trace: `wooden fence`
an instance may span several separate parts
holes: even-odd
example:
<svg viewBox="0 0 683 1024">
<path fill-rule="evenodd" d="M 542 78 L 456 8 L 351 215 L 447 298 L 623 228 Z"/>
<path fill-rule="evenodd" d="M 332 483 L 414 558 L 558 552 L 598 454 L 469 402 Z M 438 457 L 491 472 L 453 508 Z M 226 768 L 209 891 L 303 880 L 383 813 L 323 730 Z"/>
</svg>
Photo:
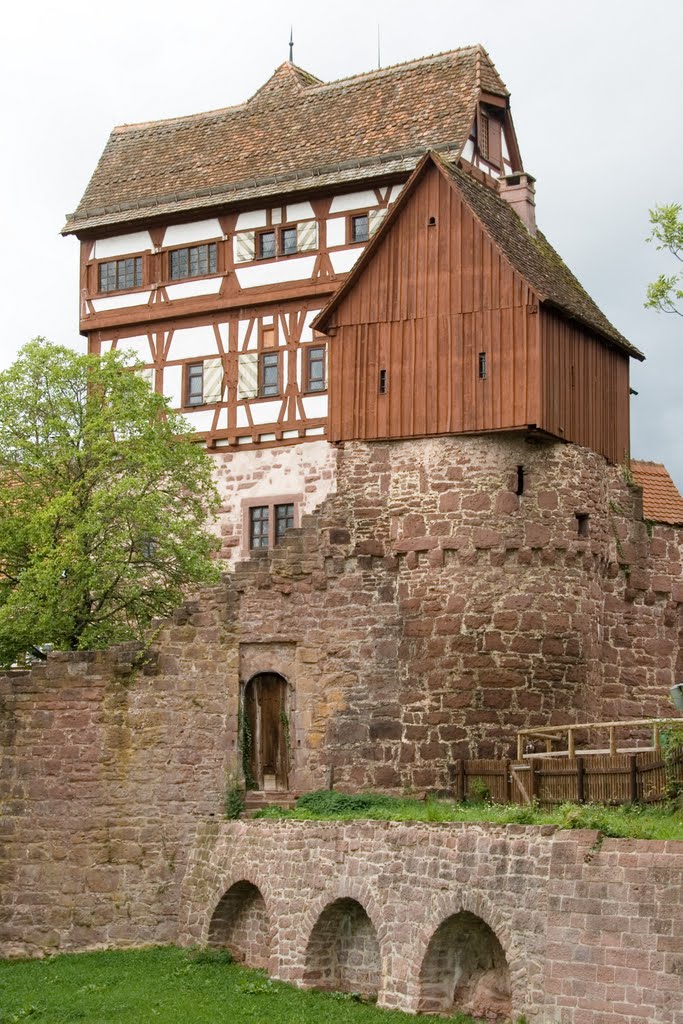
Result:
<svg viewBox="0 0 683 1024">
<path fill-rule="evenodd" d="M 646 751 L 636 754 L 598 755 L 563 759 L 538 757 L 523 761 L 480 759 L 458 760 L 455 765 L 455 798 L 461 800 L 474 800 L 486 797 L 496 803 L 526 804 L 535 801 L 544 807 L 552 807 L 566 802 L 607 804 L 612 805 L 631 803 L 663 804 L 677 786 L 683 788 L 683 748 L 665 761 L 659 751 Z"/>
</svg>

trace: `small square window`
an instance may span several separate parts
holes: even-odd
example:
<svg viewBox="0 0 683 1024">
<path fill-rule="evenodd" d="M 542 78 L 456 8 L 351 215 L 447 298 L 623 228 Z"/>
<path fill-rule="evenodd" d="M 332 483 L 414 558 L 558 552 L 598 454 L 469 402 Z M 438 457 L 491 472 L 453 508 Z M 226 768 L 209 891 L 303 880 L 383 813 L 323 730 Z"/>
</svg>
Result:
<svg viewBox="0 0 683 1024">
<path fill-rule="evenodd" d="M 195 406 L 204 404 L 203 385 L 203 363 L 189 364 L 187 368 L 187 385 L 186 402 L 187 406 Z"/>
<path fill-rule="evenodd" d="M 258 257 L 261 259 L 275 258 L 275 231 L 265 231 L 258 235 Z"/>
<path fill-rule="evenodd" d="M 294 507 L 293 503 L 275 505 L 275 536 L 274 540 L 276 545 L 280 543 L 284 538 L 286 530 L 294 527 Z"/>
<path fill-rule="evenodd" d="M 280 390 L 279 383 L 279 357 L 278 353 L 269 353 L 261 353 L 259 360 L 259 397 L 271 397 L 279 395 Z"/>
<path fill-rule="evenodd" d="M 269 506 L 256 506 L 249 509 L 250 545 L 250 549 L 267 549 L 269 546 Z"/>
<path fill-rule="evenodd" d="M 325 366 L 325 346 L 316 346 L 308 348 L 307 353 L 307 373 L 306 390 L 310 392 L 322 391 L 326 391 Z"/>
<path fill-rule="evenodd" d="M 289 255 L 297 253 L 297 229 L 294 227 L 290 227 L 281 229 L 281 253 L 284 255 Z"/>
<path fill-rule="evenodd" d="M 368 241 L 369 235 L 369 219 L 367 214 L 353 216 L 351 220 L 352 236 L 352 242 L 364 242 Z"/>
</svg>

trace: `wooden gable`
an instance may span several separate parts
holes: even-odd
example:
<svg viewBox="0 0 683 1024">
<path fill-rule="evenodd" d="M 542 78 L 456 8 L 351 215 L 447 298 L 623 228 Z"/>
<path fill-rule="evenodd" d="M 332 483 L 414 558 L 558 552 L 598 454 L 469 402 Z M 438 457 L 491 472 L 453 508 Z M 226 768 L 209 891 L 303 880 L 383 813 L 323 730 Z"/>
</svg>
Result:
<svg viewBox="0 0 683 1024">
<path fill-rule="evenodd" d="M 439 165 L 429 156 L 416 172 L 382 230 L 365 253 L 345 285 L 315 324 L 334 335 L 330 344 L 330 438 L 334 440 L 411 437 L 437 434 L 525 428 L 540 418 L 538 296 L 510 264 Z"/>
</svg>

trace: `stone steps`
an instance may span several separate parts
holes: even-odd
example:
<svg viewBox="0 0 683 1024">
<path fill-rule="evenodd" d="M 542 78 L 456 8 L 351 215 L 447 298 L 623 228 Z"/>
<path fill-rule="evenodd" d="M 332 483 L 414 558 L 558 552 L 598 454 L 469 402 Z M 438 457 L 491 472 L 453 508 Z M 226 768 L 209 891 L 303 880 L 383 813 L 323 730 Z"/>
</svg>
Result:
<svg viewBox="0 0 683 1024">
<path fill-rule="evenodd" d="M 298 794 L 292 791 L 258 791 L 248 790 L 245 796 L 245 812 L 249 812 L 262 809 L 271 806 L 278 806 L 286 809 L 290 809 L 294 807 Z"/>
</svg>

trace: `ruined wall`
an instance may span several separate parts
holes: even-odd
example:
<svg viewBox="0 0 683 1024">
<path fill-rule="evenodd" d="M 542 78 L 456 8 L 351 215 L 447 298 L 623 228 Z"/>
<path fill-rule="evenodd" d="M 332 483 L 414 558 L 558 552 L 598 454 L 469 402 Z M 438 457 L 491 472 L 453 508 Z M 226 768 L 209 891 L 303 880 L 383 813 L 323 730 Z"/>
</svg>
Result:
<svg viewBox="0 0 683 1024">
<path fill-rule="evenodd" d="M 360 822 L 340 823 L 255 821 L 211 824 L 200 829 L 183 889 L 180 938 L 185 943 L 208 941 L 214 912 L 224 894 L 237 892 L 245 879 L 262 895 L 268 926 L 265 946 L 263 928 L 238 936 L 244 959 L 268 957 L 271 974 L 292 983 L 321 986 L 316 936 L 333 910 L 347 904 L 349 921 L 338 920 L 339 934 L 345 930 L 346 952 L 359 965 L 369 961 L 367 929 L 354 939 L 353 922 L 363 913 L 379 953 L 380 970 L 374 989 L 382 1006 L 414 1011 L 431 999 L 433 1010 L 504 1008 L 507 996 L 507 1019 L 521 1015 L 540 1024 L 683 1024 L 683 843 L 600 839 L 595 831 L 560 832 L 550 827 Z M 482 954 L 489 934 L 490 960 L 479 954 L 479 976 L 460 977 L 460 999 L 448 1002 L 466 959 L 467 946 L 457 939 L 477 937 Z M 438 951 L 433 940 L 447 921 L 450 926 Z M 497 961 L 494 944 L 502 948 L 503 962 Z"/>
<path fill-rule="evenodd" d="M 174 934 L 180 880 L 197 822 L 222 813 L 225 791 L 239 774 L 238 713 L 240 690 L 256 672 L 280 672 L 288 683 L 288 741 L 291 789 L 301 791 L 327 784 L 331 768 L 340 788 L 448 789 L 454 760 L 463 755 L 507 754 L 518 727 L 560 721 L 670 713 L 667 692 L 681 668 L 681 531 L 643 524 L 637 492 L 597 455 L 566 445 L 532 444 L 520 437 L 457 438 L 349 445 L 342 454 L 337 491 L 278 548 L 252 559 L 154 629 L 145 667 L 135 667 L 133 650 L 50 656 L 46 665 L 0 678 L 1 782 L 0 942 L 5 952 L 166 940 Z M 576 514 L 589 514 L 589 537 L 579 537 Z M 524 494 L 517 496 L 518 466 L 524 467 Z"/>
</svg>

